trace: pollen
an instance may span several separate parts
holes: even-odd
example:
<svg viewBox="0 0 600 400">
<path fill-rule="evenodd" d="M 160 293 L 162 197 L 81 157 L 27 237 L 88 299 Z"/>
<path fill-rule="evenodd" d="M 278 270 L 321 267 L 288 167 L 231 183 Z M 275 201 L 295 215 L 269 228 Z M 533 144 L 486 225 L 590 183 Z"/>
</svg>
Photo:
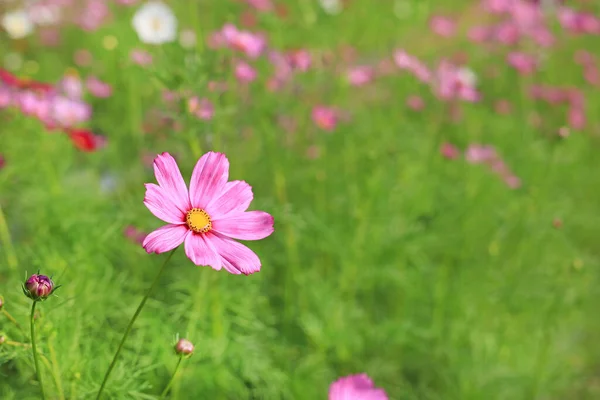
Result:
<svg viewBox="0 0 600 400">
<path fill-rule="evenodd" d="M 210 217 L 207 212 L 202 209 L 194 208 L 187 212 L 186 219 L 186 223 L 190 230 L 197 233 L 206 233 L 211 230 L 212 226 Z"/>
</svg>

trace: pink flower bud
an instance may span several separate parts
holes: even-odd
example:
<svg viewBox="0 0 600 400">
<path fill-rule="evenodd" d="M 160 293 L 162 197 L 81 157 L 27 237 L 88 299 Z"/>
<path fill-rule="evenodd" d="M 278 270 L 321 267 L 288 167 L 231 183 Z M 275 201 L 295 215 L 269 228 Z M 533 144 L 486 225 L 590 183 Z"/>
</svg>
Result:
<svg viewBox="0 0 600 400">
<path fill-rule="evenodd" d="M 180 339 L 175 346 L 175 350 L 176 354 L 181 355 L 188 356 L 192 354 L 194 350 L 194 346 L 189 340 L 185 339 Z"/>
<path fill-rule="evenodd" d="M 23 284 L 23 291 L 25 295 L 35 301 L 42 301 L 46 299 L 56 289 L 52 280 L 48 277 L 44 275 L 34 274 Z"/>
</svg>

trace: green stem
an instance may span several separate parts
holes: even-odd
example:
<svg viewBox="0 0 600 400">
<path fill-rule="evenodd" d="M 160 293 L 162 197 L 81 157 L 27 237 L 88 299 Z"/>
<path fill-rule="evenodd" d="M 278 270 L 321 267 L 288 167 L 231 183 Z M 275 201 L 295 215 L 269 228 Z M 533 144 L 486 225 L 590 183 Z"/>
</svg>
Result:
<svg viewBox="0 0 600 400">
<path fill-rule="evenodd" d="M 34 317 L 35 309 L 37 301 L 33 301 L 31 311 L 30 317 L 31 337 L 31 342 L 35 367 L 36 372 L 41 391 L 42 399 L 45 399 L 45 395 L 42 382 L 41 371 L 39 365 L 37 349 L 35 333 L 35 321 Z"/>
<path fill-rule="evenodd" d="M 21 326 L 7 310 L 2 310 L 2 312 L 8 320 L 12 323 L 24 334 L 25 334 L 22 327 Z"/>
<path fill-rule="evenodd" d="M 179 359 L 177 363 L 171 378 L 161 395 L 160 397 L 161 399 L 165 397 L 167 395 L 168 391 L 171 387 L 175 379 L 175 378 L 180 366 L 183 359 L 183 355 L 180 355 Z"/>
<path fill-rule="evenodd" d="M 149 296 L 153 291 L 157 284 L 168 262 L 171 258 L 174 253 L 177 249 L 177 247 L 170 252 L 168 256 L 165 260 L 154 280 L 139 305 L 136 311 L 130 321 L 123 336 L 115 354 L 111 363 L 108 368 L 96 397 L 96 400 L 99 400 L 102 393 L 104 389 L 109 377 L 117 361 L 118 357 L 127 338 L 131 330 L 134 323 L 141 312 Z"/>
<path fill-rule="evenodd" d="M 0 205 L 0 239 L 3 243 L 6 250 L 6 258 L 8 266 L 13 270 L 16 270 L 18 262 L 17 260 L 16 253 L 13 246 L 10 233 L 6 219 L 3 211 Z"/>
</svg>

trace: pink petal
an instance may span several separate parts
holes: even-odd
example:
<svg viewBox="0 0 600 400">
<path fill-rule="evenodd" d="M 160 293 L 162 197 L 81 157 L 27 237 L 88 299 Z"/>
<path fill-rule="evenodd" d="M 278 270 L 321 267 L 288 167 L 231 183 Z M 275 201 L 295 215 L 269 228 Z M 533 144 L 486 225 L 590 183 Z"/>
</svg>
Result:
<svg viewBox="0 0 600 400">
<path fill-rule="evenodd" d="M 208 204 L 206 210 L 213 219 L 219 219 L 232 212 L 245 212 L 253 199 L 253 194 L 251 186 L 244 181 L 232 181 L 226 183 L 222 192 Z"/>
<path fill-rule="evenodd" d="M 166 222 L 173 224 L 183 224 L 185 219 L 185 214 L 174 203 L 175 199 L 169 194 L 172 194 L 156 184 L 145 184 L 146 190 L 144 201 L 144 203 L 151 212 L 158 218 Z"/>
<path fill-rule="evenodd" d="M 168 153 L 164 152 L 156 157 L 154 161 L 154 169 L 156 178 L 159 185 L 168 192 L 174 203 L 184 214 L 192 208 L 190 204 L 187 188 L 177 164 L 174 158 Z"/>
<path fill-rule="evenodd" d="M 274 230 L 274 218 L 269 214 L 262 211 L 250 211 L 242 213 L 227 216 L 222 219 L 216 219 L 212 221 L 213 229 L 223 235 L 233 238 L 243 240 L 259 240 L 268 237 Z"/>
<path fill-rule="evenodd" d="M 261 262 L 257 255 L 250 249 L 242 244 L 235 241 L 229 238 L 221 236 L 217 234 L 212 233 L 206 236 L 207 238 L 221 257 L 223 267 L 229 272 L 233 274 L 238 274 L 242 273 L 248 275 L 259 271 L 261 267 Z"/>
<path fill-rule="evenodd" d="M 190 233 L 185 240 L 185 252 L 188 258 L 195 264 L 199 266 L 210 266 L 216 270 L 220 270 L 222 266 L 220 257 L 214 249 L 210 242 L 207 241 L 205 235 L 193 233 Z"/>
<path fill-rule="evenodd" d="M 181 244 L 189 233 L 189 229 L 183 225 L 173 225 L 171 224 L 160 227 L 145 237 L 142 244 L 145 250 L 149 253 L 161 253 L 169 251 L 175 248 Z"/>
<path fill-rule="evenodd" d="M 209 152 L 202 156 L 196 165 L 193 171 L 190 183 L 190 188 L 189 193 L 191 205 L 196 208 L 205 208 L 223 189 L 228 179 L 229 163 L 225 155 L 221 153 Z"/>
</svg>

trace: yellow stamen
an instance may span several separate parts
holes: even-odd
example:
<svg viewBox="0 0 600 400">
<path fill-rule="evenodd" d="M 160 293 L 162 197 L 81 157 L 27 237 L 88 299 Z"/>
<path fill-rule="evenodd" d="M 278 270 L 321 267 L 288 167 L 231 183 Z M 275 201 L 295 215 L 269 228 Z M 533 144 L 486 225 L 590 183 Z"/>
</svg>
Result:
<svg viewBox="0 0 600 400">
<path fill-rule="evenodd" d="M 194 208 L 187 212 L 186 219 L 187 226 L 193 231 L 197 233 L 206 233 L 211 230 L 212 226 L 210 217 L 207 212 L 202 209 Z"/>
<path fill-rule="evenodd" d="M 154 17 L 151 21 L 151 28 L 156 32 L 160 31 L 160 30 L 162 26 L 162 22 L 160 18 L 156 17 Z"/>
</svg>

